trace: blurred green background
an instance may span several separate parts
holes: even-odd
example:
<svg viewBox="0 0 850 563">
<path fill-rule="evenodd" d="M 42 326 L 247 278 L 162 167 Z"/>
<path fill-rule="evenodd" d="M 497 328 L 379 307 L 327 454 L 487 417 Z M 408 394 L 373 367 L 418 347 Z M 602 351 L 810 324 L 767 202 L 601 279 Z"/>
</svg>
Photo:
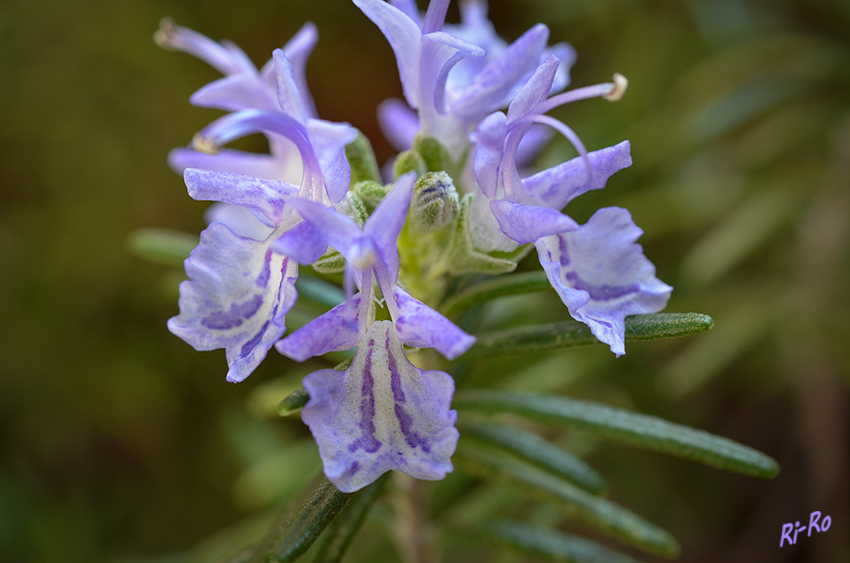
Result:
<svg viewBox="0 0 850 563">
<path fill-rule="evenodd" d="M 317 22 L 321 39 L 308 67 L 308 79 L 322 118 L 353 123 L 373 140 L 381 161 L 392 156 L 376 128 L 375 107 L 385 97 L 401 95 L 393 54 L 374 25 L 345 0 L 164 1 L 142 0 L 105 1 L 3 0 L 0 12 L 0 449 L 0 562 L 184 561 L 172 552 L 200 557 L 215 546 L 204 539 L 289 497 L 318 468 L 315 447 L 299 421 L 268 418 L 269 407 L 311 369 L 272 354 L 249 380 L 237 386 L 226 383 L 223 352 L 197 353 L 166 330 L 165 321 L 176 312 L 176 270 L 133 257 L 126 242 L 135 229 L 154 226 L 199 233 L 205 204 L 192 201 L 164 159 L 220 113 L 188 106 L 188 95 L 219 75 L 199 60 L 156 48 L 151 38 L 163 15 L 216 39 L 230 38 L 260 65 L 306 21 Z M 599 347 L 567 351 L 504 367 L 495 385 L 585 397 L 659 416 L 733 438 L 776 457 L 783 473 L 769 483 L 679 461 L 568 435 L 563 442 L 585 455 L 612 483 L 612 498 L 670 530 L 683 544 L 682 562 L 848 561 L 848 436 L 850 223 L 850 3 L 836 0 L 493 0 L 490 12 L 499 32 L 510 41 L 539 20 L 551 27 L 551 42 L 568 41 L 579 51 L 572 84 L 580 86 L 605 81 L 616 71 L 630 78 L 630 89 L 622 102 L 586 101 L 553 112 L 573 127 L 591 150 L 630 139 L 635 166 L 616 175 L 604 191 L 583 196 L 566 210 L 581 222 L 602 204 L 628 207 L 646 234 L 641 240 L 661 279 L 677 288 L 667 310 L 708 312 L 718 323 L 712 332 L 677 341 L 632 343 L 621 360 Z M 491 313 L 494 324 L 566 318 L 548 295 L 502 302 Z M 832 516 L 831 530 L 779 550 L 781 524 L 805 519 L 813 509 Z M 540 157 L 543 165 L 561 161 L 571 149 L 560 139 Z M 541 308 L 540 319 L 527 317 L 529 304 Z M 241 146 L 264 150 L 255 138 Z"/>
</svg>

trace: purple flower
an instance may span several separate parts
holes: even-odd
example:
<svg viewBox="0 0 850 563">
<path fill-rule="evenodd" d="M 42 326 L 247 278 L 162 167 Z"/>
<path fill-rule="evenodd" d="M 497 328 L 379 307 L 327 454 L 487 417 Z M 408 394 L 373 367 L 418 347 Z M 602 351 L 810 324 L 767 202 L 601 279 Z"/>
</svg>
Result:
<svg viewBox="0 0 850 563">
<path fill-rule="evenodd" d="M 255 222 L 265 227 L 270 233 L 263 241 L 238 235 L 223 223 L 213 222 L 201 235 L 200 243 L 185 262 L 186 271 L 190 279 L 180 284 L 180 314 L 169 320 L 168 329 L 198 350 L 225 348 L 229 369 L 226 380 L 233 382 L 243 381 L 265 357 L 272 345 L 282 337 L 286 330 L 284 318 L 298 297 L 293 283 L 299 274 L 296 261 L 271 250 L 270 245 L 283 232 L 295 225 L 300 218 L 285 203 L 286 199 L 298 195 L 298 188 L 291 184 L 226 173 L 190 169 L 185 172 L 185 180 L 190 194 L 194 199 L 220 201 L 233 204 L 233 208 L 249 210 Z"/>
<path fill-rule="evenodd" d="M 465 2 L 461 8 L 461 25 L 443 26 L 449 0 L 432 0 L 425 15 L 421 18 L 414 2 L 410 0 L 399 0 L 389 3 L 379 0 L 354 0 L 355 4 L 378 26 L 387 38 L 395 53 L 407 107 L 398 100 L 387 101 L 380 107 L 379 116 L 387 137 L 401 150 L 410 148 L 414 136 L 418 133 L 438 139 L 451 151 L 462 151 L 467 144 L 467 135 L 485 115 L 507 105 L 547 53 L 556 53 L 564 62 L 555 88 L 563 88 L 568 82 L 568 68 L 575 57 L 572 48 L 563 43 L 547 49 L 548 29 L 543 23 L 535 26 L 509 46 L 498 37 L 486 17 L 486 4 L 482 1 Z"/>
<path fill-rule="evenodd" d="M 191 96 L 190 101 L 193 105 L 233 112 L 249 109 L 277 112 L 282 111 L 278 96 L 278 84 L 281 79 L 279 65 L 273 56 L 259 71 L 241 49 L 229 41 L 218 43 L 190 29 L 178 26 L 171 19 L 164 19 L 154 39 L 162 47 L 186 52 L 203 60 L 226 76 L 207 85 Z M 259 154 L 225 148 L 212 154 L 196 147 L 174 149 L 169 156 L 170 165 L 181 174 L 187 167 L 238 173 L 256 177 L 293 182 L 301 175 L 301 158 L 297 150 L 285 137 L 267 132 L 271 154 Z M 316 118 L 316 111 L 306 83 L 305 71 L 307 61 L 318 39 L 315 24 L 308 23 L 279 51 L 291 65 L 291 79 L 297 90 L 300 105 L 306 115 Z"/>
<path fill-rule="evenodd" d="M 347 371 L 323 370 L 308 375 L 304 382 L 311 399 L 301 413 L 317 441 L 327 477 L 342 491 L 351 492 L 366 486 L 388 470 L 397 470 L 422 479 L 442 479 L 452 468 L 450 460 L 459 435 L 454 428 L 456 413 L 449 408 L 455 385 L 448 373 L 420 370 L 410 363 L 401 345 L 435 348 L 450 360 L 463 354 L 475 340 L 441 315 L 398 287 L 399 262 L 396 240 L 403 226 L 414 184 L 413 174 L 403 175 L 361 228 L 351 219 L 334 210 L 306 200 L 292 199 L 291 203 L 313 229 L 309 232 L 289 232 L 276 243 L 278 250 L 303 262 L 312 257 L 302 249 L 331 245 L 347 259 L 346 278 L 360 290 L 338 306 L 281 340 L 275 347 L 282 353 L 299 361 L 334 350 L 343 350 L 358 346 L 354 359 Z M 384 302 L 392 321 L 374 321 L 374 303 Z M 373 285 L 382 292 L 380 301 L 374 294 Z M 321 243 L 309 241 L 318 238 Z"/>
<path fill-rule="evenodd" d="M 589 154 L 571 128 L 543 113 L 565 103 L 592 97 L 619 98 L 625 87 L 625 79 L 615 76 L 614 83 L 581 88 L 548 98 L 559 64 L 555 57 L 548 57 L 510 104 L 507 114 L 496 112 L 481 122 L 475 134 L 476 145 L 473 167 L 479 189 L 474 207 L 479 221 L 479 245 L 490 244 L 490 248 L 507 249 L 531 242 L 537 247 L 539 259 L 552 285 L 575 319 L 587 324 L 598 339 L 608 344 L 617 356 L 624 354 L 624 320 L 627 315 L 656 312 L 664 308 L 673 288 L 655 278 L 655 268 L 645 257 L 636 241 L 643 232 L 633 223 L 628 211 L 618 208 L 602 208 L 583 226 L 558 211 L 577 196 L 587 191 L 602 188 L 613 173 L 631 164 L 628 141 Z M 581 156 L 523 179 L 517 170 L 516 153 L 522 139 L 533 123 L 548 124 L 573 142 Z"/>
</svg>

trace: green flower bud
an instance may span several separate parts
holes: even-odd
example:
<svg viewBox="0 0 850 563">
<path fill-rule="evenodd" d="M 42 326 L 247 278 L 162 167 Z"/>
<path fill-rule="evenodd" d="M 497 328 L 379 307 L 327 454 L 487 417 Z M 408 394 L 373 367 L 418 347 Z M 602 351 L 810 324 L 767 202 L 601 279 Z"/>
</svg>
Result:
<svg viewBox="0 0 850 563">
<path fill-rule="evenodd" d="M 381 183 L 374 181 L 361 181 L 354 185 L 352 189 L 354 194 L 361 200 L 365 206 L 367 212 L 371 214 L 386 194 L 387 192 L 385 188 Z"/>
<path fill-rule="evenodd" d="M 367 180 L 378 181 L 381 179 L 378 165 L 373 150 L 369 141 L 360 131 L 356 139 L 345 147 L 345 154 L 351 168 L 351 184 L 355 184 L 359 182 Z"/>
<path fill-rule="evenodd" d="M 454 171 L 455 165 L 451 158 L 448 150 L 437 139 L 418 134 L 414 141 L 413 150 L 419 153 L 424 160 L 426 166 L 428 171 Z"/>
<path fill-rule="evenodd" d="M 340 203 L 338 207 L 339 211 L 351 218 L 362 228 L 371 211 L 361 197 L 354 191 L 348 191 L 344 199 Z"/>
<path fill-rule="evenodd" d="M 428 172 L 419 178 L 415 185 L 410 209 L 412 229 L 420 231 L 436 231 L 450 224 L 454 219 L 459 209 L 459 197 L 451 177 L 445 172 Z"/>
<path fill-rule="evenodd" d="M 415 171 L 419 177 L 427 171 L 426 165 L 424 160 L 418 152 L 411 150 L 407 150 L 398 155 L 393 164 L 393 174 L 394 180 L 408 172 Z"/>
</svg>

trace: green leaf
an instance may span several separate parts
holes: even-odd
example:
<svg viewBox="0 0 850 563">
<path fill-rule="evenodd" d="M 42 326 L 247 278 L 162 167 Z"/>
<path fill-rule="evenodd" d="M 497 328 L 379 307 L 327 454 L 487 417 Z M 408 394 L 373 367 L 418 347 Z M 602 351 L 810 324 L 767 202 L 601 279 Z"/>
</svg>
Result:
<svg viewBox="0 0 850 563">
<path fill-rule="evenodd" d="M 473 305 L 505 296 L 550 290 L 551 285 L 544 271 L 533 272 L 512 274 L 495 278 L 472 286 L 452 296 L 443 303 L 440 308 L 444 314 L 449 315 L 461 312 Z"/>
<path fill-rule="evenodd" d="M 506 520 L 502 520 L 487 523 L 471 528 L 473 532 L 489 541 L 499 543 L 529 554 L 544 557 L 562 563 L 639 563 L 637 560 L 606 548 L 595 542 L 549 528 L 540 527 L 525 523 Z"/>
<path fill-rule="evenodd" d="M 319 485 L 301 506 L 285 527 L 285 520 L 275 526 L 275 532 L 267 539 L 268 551 L 259 560 L 265 562 L 286 563 L 294 561 L 304 553 L 330 524 L 342 510 L 355 493 L 342 493 L 329 481 L 323 476 Z"/>
<path fill-rule="evenodd" d="M 369 511 L 379 496 L 390 474 L 386 473 L 375 482 L 358 492 L 328 530 L 326 538 L 320 546 L 312 563 L 336 563 L 341 560 L 352 540 L 362 525 Z"/>
<path fill-rule="evenodd" d="M 464 359 L 497 355 L 550 351 L 565 348 L 599 343 L 587 325 L 574 321 L 527 326 L 478 334 L 476 344 L 465 354 Z M 713 319 L 707 315 L 695 313 L 659 313 L 657 314 L 635 315 L 625 318 L 625 341 L 663 339 L 684 336 L 709 330 L 715 325 Z"/>
<path fill-rule="evenodd" d="M 501 455 L 495 455 L 472 448 L 466 447 L 456 453 L 455 457 L 461 470 L 486 477 L 495 476 L 519 485 L 531 495 L 544 501 L 555 500 L 564 505 L 570 515 L 628 544 L 639 548 L 647 552 L 668 557 L 675 557 L 680 549 L 678 542 L 669 533 L 621 506 L 590 494 L 569 483 L 526 463 Z"/>
<path fill-rule="evenodd" d="M 295 283 L 296 288 L 299 294 L 299 299 L 307 299 L 329 309 L 341 304 L 345 298 L 342 289 L 335 285 L 313 276 L 306 275 L 301 273 Z"/>
<path fill-rule="evenodd" d="M 773 478 L 780 472 L 777 462 L 768 456 L 731 440 L 702 431 L 666 421 L 657 417 L 635 413 L 592 402 L 560 397 L 483 390 L 458 393 L 453 400 L 454 408 L 493 413 L 511 413 L 542 422 L 575 427 L 599 436 L 632 445 L 678 456 L 726 470 L 764 478 Z"/>
<path fill-rule="evenodd" d="M 509 426 L 490 422 L 483 424 L 465 422 L 458 425 L 463 441 L 470 439 L 491 446 L 518 457 L 583 489 L 594 494 L 606 491 L 607 485 L 603 477 L 591 467 L 571 454 L 530 432 Z"/>
<path fill-rule="evenodd" d="M 309 394 L 306 389 L 302 387 L 293 392 L 281 401 L 277 408 L 277 413 L 281 416 L 288 416 L 297 412 L 298 412 L 306 405 L 310 398 Z"/>
<path fill-rule="evenodd" d="M 184 260 L 188 258 L 191 252 L 199 243 L 199 236 L 175 230 L 155 228 L 143 228 L 133 232 L 128 241 L 129 250 L 138 257 L 169 266 L 182 266 Z"/>
</svg>

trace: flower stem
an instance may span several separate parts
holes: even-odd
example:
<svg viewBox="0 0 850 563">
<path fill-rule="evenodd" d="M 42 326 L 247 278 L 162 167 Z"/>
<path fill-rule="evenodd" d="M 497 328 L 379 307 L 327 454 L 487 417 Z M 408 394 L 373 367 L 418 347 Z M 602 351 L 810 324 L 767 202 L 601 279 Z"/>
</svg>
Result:
<svg viewBox="0 0 850 563">
<path fill-rule="evenodd" d="M 396 501 L 396 508 L 398 515 L 396 534 L 397 542 L 402 561 L 406 563 L 432 563 L 434 560 L 430 552 L 430 526 L 427 521 L 427 484 L 422 481 L 396 471 L 394 475 L 397 490 Z"/>
</svg>

